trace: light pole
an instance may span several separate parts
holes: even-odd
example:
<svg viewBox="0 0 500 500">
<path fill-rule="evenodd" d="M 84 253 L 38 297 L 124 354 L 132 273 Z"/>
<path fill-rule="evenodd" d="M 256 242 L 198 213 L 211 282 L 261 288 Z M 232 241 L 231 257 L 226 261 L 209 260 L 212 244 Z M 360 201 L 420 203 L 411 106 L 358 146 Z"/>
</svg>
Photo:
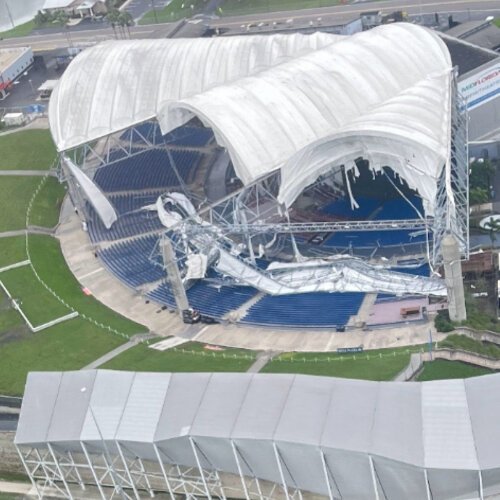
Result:
<svg viewBox="0 0 500 500">
<path fill-rule="evenodd" d="M 117 480 L 117 476 L 113 466 L 110 453 L 99 426 L 96 418 L 89 398 L 89 403 L 88 408 L 93 421 L 97 429 L 100 439 L 102 443 L 106 460 L 108 464 L 113 481 L 116 490 L 123 500 L 126 500 L 127 498 L 120 483 Z M 79 390 L 83 393 L 87 392 L 87 387 L 83 387 Z"/>
</svg>

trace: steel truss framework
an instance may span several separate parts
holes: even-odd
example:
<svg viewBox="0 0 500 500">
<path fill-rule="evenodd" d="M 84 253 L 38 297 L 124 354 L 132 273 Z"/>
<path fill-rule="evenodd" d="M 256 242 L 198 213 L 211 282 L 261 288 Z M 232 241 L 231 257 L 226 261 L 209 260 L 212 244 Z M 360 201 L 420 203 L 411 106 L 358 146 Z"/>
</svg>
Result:
<svg viewBox="0 0 500 500">
<path fill-rule="evenodd" d="M 303 500 L 303 491 L 286 483 L 289 471 L 275 443 L 273 447 L 277 466 L 280 473 L 281 483 L 272 483 L 260 480 L 253 473 L 250 466 L 235 443 L 231 441 L 232 456 L 238 471 L 237 476 L 203 466 L 202 462 L 212 465 L 194 439 L 190 437 L 196 468 L 172 464 L 167 452 L 157 445 L 152 444 L 156 460 L 145 460 L 136 456 L 121 442 L 94 444 L 81 441 L 78 449 L 66 450 L 54 443 L 48 443 L 44 446 L 31 447 L 17 446 L 18 453 L 39 499 L 54 495 L 72 500 L 82 496 L 87 490 L 89 495 L 106 500 L 117 498 L 125 500 L 139 500 L 147 497 L 154 498 L 159 495 L 174 500 L 180 496 L 188 500 L 194 500 L 199 497 L 225 499 L 233 497 L 244 498 L 248 500 L 271 500 L 281 497 L 291 500 Z M 337 491 L 324 454 L 320 452 L 329 492 Z M 330 499 L 338 498 L 331 493 Z M 108 450 L 112 446 L 115 452 Z M 244 474 L 244 469 L 251 473 Z"/>
<path fill-rule="evenodd" d="M 170 159 L 179 182 L 179 189 L 186 194 L 197 208 L 200 216 L 216 228 L 219 234 L 245 246 L 251 262 L 255 262 L 255 250 L 258 245 L 268 244 L 279 235 L 288 235 L 296 257 L 299 251 L 293 234 L 306 233 L 322 233 L 352 231 L 387 231 L 403 229 L 426 233 L 427 238 L 427 257 L 434 269 L 442 264 L 441 241 L 446 233 L 452 233 L 457 240 L 463 257 L 468 259 L 469 245 L 468 222 L 468 173 L 467 118 L 466 108 L 456 88 L 456 78 L 453 79 L 451 105 L 452 112 L 451 155 L 448 164 L 443 169 L 438 181 L 438 190 L 434 216 L 421 219 L 380 221 L 291 222 L 289 212 L 277 200 L 280 183 L 280 172 L 274 172 L 242 188 L 209 206 L 203 206 L 205 201 L 190 192 L 178 172 L 171 154 Z M 150 126 L 146 133 L 138 127 L 131 128 L 125 136 L 123 132 L 108 136 L 99 141 L 76 148 L 65 153 L 90 176 L 98 169 L 120 160 L 134 156 L 149 148 L 166 147 L 156 122 L 150 122 Z M 66 170 L 61 160 L 60 179 L 68 181 L 70 197 L 84 220 L 87 205 L 75 180 Z M 209 229 L 198 224 L 183 224 L 182 228 L 189 237 Z M 173 242 L 180 260 L 186 260 L 186 247 Z M 157 264 L 161 262 L 159 249 L 155 249 L 151 257 L 153 262 Z M 420 253 L 425 249 L 421 246 L 412 253 Z M 331 253 L 338 253 L 338 249 L 332 248 Z M 315 183 L 321 183 L 324 176 Z"/>
</svg>

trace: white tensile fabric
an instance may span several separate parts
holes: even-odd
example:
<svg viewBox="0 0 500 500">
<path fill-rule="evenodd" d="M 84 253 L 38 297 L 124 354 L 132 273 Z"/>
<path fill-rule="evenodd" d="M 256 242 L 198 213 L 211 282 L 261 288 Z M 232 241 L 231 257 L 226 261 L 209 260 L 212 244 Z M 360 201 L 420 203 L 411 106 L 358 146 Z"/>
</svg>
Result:
<svg viewBox="0 0 500 500">
<path fill-rule="evenodd" d="M 427 382 L 378 382 L 288 374 L 216 373 L 148 373 L 101 370 L 82 370 L 70 372 L 37 372 L 28 375 L 15 441 L 18 446 L 43 448 L 49 443 L 66 458 L 66 451 L 80 453 L 82 441 L 98 454 L 108 451 L 114 455 L 118 444 L 126 450 L 127 456 L 157 462 L 154 446 L 158 447 L 164 464 L 197 467 L 195 448 L 204 468 L 239 474 L 232 447 L 237 448 L 246 475 L 326 496 L 333 487 L 337 498 L 367 500 L 375 498 L 416 499 L 433 498 L 447 499 L 478 498 L 500 494 L 500 433 L 497 416 L 500 406 L 500 374 L 461 380 L 446 380 Z M 374 494 L 374 483 L 379 483 L 380 496 Z M 281 474 L 277 462 L 278 454 L 282 469 Z"/>
<path fill-rule="evenodd" d="M 434 32 L 418 26 L 402 23 L 383 26 L 349 37 L 317 33 L 313 35 L 281 35 L 194 39 L 106 42 L 84 52 L 69 67 L 52 96 L 49 109 L 51 130 L 58 149 L 64 150 L 123 129 L 148 119 L 158 118 L 163 134 L 177 128 L 195 116 L 214 130 L 217 142 L 227 148 L 238 176 L 247 184 L 279 168 L 283 171 L 279 200 L 289 206 L 303 188 L 327 169 L 352 161 L 360 156 L 370 158 L 374 169 L 389 164 L 425 198 L 427 212 L 432 215 L 438 175 L 447 163 L 450 152 L 451 81 L 452 75 L 451 59 L 445 44 Z"/>
</svg>

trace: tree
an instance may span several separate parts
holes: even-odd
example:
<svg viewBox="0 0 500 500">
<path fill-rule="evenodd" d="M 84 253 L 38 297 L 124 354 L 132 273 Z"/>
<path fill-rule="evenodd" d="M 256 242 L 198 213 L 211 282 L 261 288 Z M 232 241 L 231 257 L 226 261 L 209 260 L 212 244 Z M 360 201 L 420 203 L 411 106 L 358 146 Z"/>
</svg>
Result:
<svg viewBox="0 0 500 500">
<path fill-rule="evenodd" d="M 495 173 L 495 168 L 488 159 L 480 161 L 475 161 L 470 165 L 469 186 L 470 190 L 477 188 L 481 188 L 485 190 L 489 193 L 493 177 Z"/>
<path fill-rule="evenodd" d="M 34 19 L 35 25 L 40 26 L 44 25 L 46 23 L 51 21 L 50 16 L 44 11 L 39 10 L 35 16 Z"/>
<path fill-rule="evenodd" d="M 64 26 L 68 23 L 69 18 L 68 14 L 63 10 L 59 10 L 57 11 L 56 11 L 53 17 L 53 20 L 58 22 L 60 25 Z"/>
<path fill-rule="evenodd" d="M 118 22 L 122 28 L 126 27 L 128 33 L 129 39 L 130 37 L 130 31 L 129 27 L 133 25 L 133 19 L 130 13 L 126 11 L 123 11 L 119 13 L 118 18 Z"/>
<path fill-rule="evenodd" d="M 106 16 L 108 22 L 112 27 L 114 32 L 115 38 L 117 38 L 116 25 L 118 24 L 119 20 L 120 12 L 116 9 L 112 9 L 110 10 L 109 10 Z"/>
<path fill-rule="evenodd" d="M 479 187 L 475 187 L 470 189 L 469 194 L 469 201 L 470 205 L 473 205 L 487 203 L 489 200 L 489 194 L 488 190 Z"/>
<path fill-rule="evenodd" d="M 489 217 L 491 218 L 484 224 L 484 228 L 489 231 L 489 235 L 491 240 L 491 245 L 493 249 L 494 245 L 494 244 L 496 240 L 496 235 L 500 230 L 500 218 Z"/>
</svg>

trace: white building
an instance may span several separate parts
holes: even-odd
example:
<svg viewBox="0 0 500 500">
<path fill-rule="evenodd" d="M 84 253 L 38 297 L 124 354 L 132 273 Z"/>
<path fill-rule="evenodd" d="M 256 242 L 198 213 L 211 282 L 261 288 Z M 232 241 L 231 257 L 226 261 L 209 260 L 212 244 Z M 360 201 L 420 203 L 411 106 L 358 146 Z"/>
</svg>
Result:
<svg viewBox="0 0 500 500">
<path fill-rule="evenodd" d="M 0 49 L 0 100 L 6 97 L 9 88 L 16 79 L 32 65 L 34 60 L 32 50 L 30 47 L 22 47 L 18 48 L 12 48 Z"/>
</svg>

